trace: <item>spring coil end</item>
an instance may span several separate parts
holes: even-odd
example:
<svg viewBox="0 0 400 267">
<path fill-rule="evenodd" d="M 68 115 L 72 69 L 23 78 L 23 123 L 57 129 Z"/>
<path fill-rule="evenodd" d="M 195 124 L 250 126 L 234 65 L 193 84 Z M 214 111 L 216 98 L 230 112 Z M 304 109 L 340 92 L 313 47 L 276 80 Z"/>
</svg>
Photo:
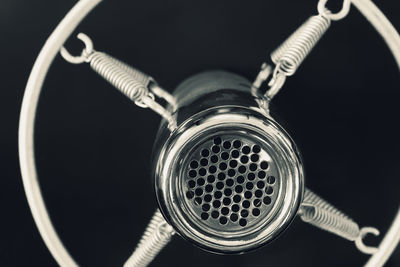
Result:
<svg viewBox="0 0 400 267">
<path fill-rule="evenodd" d="M 286 76 L 290 76 L 294 74 L 300 65 L 306 57 L 328 29 L 330 25 L 330 19 L 323 15 L 317 15 L 309 18 L 288 40 L 271 55 L 271 57 L 274 63 L 277 64 L 278 72 L 282 73 Z"/>
<path fill-rule="evenodd" d="M 168 224 L 162 216 L 161 212 L 158 209 L 153 216 L 137 246 L 135 250 L 128 260 L 125 262 L 124 267 L 138 267 L 147 266 L 162 249 L 170 240 L 175 232 L 172 227 Z"/>
</svg>

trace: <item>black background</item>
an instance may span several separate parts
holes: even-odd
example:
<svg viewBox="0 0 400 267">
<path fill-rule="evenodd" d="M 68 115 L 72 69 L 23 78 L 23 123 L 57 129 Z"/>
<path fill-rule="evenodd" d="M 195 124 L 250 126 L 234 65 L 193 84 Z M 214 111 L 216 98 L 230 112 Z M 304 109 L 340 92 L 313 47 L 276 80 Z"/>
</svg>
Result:
<svg viewBox="0 0 400 267">
<path fill-rule="evenodd" d="M 48 74 L 40 101 L 36 125 L 36 156 L 41 185 L 52 219 L 67 248 L 82 266 L 121 266 L 133 250 L 156 206 L 149 176 L 151 149 L 160 118 L 154 113 L 137 107 L 90 70 L 87 65 L 70 65 L 58 56 Z M 384 43 L 354 6 L 346 20 L 335 22 L 295 75 L 288 80 L 284 88 L 273 101 L 305 158 L 307 185 L 355 219 L 361 226 L 372 225 L 386 232 L 400 201 L 399 111 L 400 79 L 396 65 Z M 97 7 L 77 29 L 93 38 L 96 50 L 104 51 L 152 75 L 162 85 L 171 91 L 184 79 L 203 70 L 224 69 L 240 74 L 252 80 L 271 51 L 310 15 L 315 14 L 317 1 L 273 0 L 241 1 L 236 0 L 168 1 L 109 1 Z M 0 4 L 1 62 L 0 119 L 0 158 L 0 266 L 57 266 L 45 246 L 33 222 L 24 194 L 18 165 L 17 142 L 18 117 L 25 85 L 34 60 L 48 36 L 75 1 L 28 0 L 2 0 Z M 153 262 L 154 266 L 361 266 L 369 257 L 358 252 L 352 243 L 296 220 L 279 240 L 255 252 L 240 256 L 223 256 L 206 253 L 176 237 Z M 398 29 L 400 25 L 400 4 L 393 0 L 381 0 L 378 4 Z M 77 54 L 82 43 L 71 37 L 66 46 Z M 386 266 L 400 266 L 400 257 L 398 248 Z M 367 238 L 368 244 L 377 244 L 379 238 Z"/>
</svg>

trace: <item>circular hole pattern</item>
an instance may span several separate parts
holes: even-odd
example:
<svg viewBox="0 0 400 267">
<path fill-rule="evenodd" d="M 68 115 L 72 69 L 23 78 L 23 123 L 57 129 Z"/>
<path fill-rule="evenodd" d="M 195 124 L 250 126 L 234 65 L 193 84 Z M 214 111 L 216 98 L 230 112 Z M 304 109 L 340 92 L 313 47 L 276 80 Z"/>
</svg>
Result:
<svg viewBox="0 0 400 267">
<path fill-rule="evenodd" d="M 223 152 L 222 154 L 221 152 L 221 159 L 226 160 L 229 158 L 229 154 L 227 152 Z"/>
<path fill-rule="evenodd" d="M 234 206 L 233 204 L 231 208 L 233 212 L 238 212 L 240 209 L 239 205 L 235 204 Z"/>
<path fill-rule="evenodd" d="M 205 186 L 205 191 L 209 193 L 210 192 L 212 192 L 213 188 L 213 186 L 209 184 Z"/>
<path fill-rule="evenodd" d="M 217 184 L 216 182 L 216 188 L 220 190 L 224 188 L 224 184 L 222 182 L 218 182 Z"/>
<path fill-rule="evenodd" d="M 200 170 L 199 168 L 199 175 L 204 176 L 205 176 L 207 172 L 205 168 L 201 168 Z"/>
<path fill-rule="evenodd" d="M 255 144 L 249 144 L 245 141 L 235 139 L 229 140 L 222 137 L 215 137 L 207 147 L 202 147 L 197 150 L 197 156 L 191 159 L 187 165 L 187 176 L 185 184 L 187 188 L 185 194 L 186 198 L 191 201 L 199 212 L 198 213 L 202 220 L 214 220 L 221 225 L 225 225 L 230 221 L 243 227 L 260 215 L 267 206 L 271 207 L 276 179 L 272 174 L 270 170 L 269 162 L 262 158 L 264 153 L 259 145 Z"/>
<path fill-rule="evenodd" d="M 217 191 L 214 193 L 214 196 L 216 199 L 220 199 L 222 196 L 222 192 L 221 191 Z"/>
<path fill-rule="evenodd" d="M 197 181 L 197 183 L 200 187 L 201 186 L 205 184 L 205 180 L 203 178 L 199 178 Z"/>
<path fill-rule="evenodd" d="M 206 158 L 202 158 L 204 159 L 201 159 L 200 164 L 203 166 L 207 166 L 208 164 L 208 160 Z"/>
<path fill-rule="evenodd" d="M 267 196 L 263 198 L 263 203 L 267 205 L 271 204 L 271 198 Z"/>
<path fill-rule="evenodd" d="M 255 178 L 255 174 L 253 173 L 249 173 L 247 178 L 251 181 L 253 181 Z"/>
<path fill-rule="evenodd" d="M 225 149 L 229 149 L 231 147 L 231 143 L 229 141 L 225 141 L 223 144 L 223 146 Z"/>
<path fill-rule="evenodd" d="M 220 148 L 220 147 L 216 145 L 212 147 L 212 152 L 217 153 L 219 153 L 221 149 Z"/>
<path fill-rule="evenodd" d="M 258 164 L 253 163 L 251 165 L 250 163 L 249 169 L 252 171 L 256 171 L 258 166 L 256 165 Z"/>
<path fill-rule="evenodd" d="M 260 207 L 262 203 L 260 199 L 256 199 L 253 201 L 253 205 L 256 207 Z"/>
<path fill-rule="evenodd" d="M 228 221 L 228 219 L 226 217 L 222 216 L 222 218 L 221 216 L 219 220 L 221 224 L 225 225 Z"/>
<path fill-rule="evenodd" d="M 240 154 L 238 150 L 233 150 L 231 153 L 232 158 L 238 158 Z"/>
<path fill-rule="evenodd" d="M 190 164 L 190 167 L 194 169 L 196 169 L 198 166 L 199 165 L 197 161 L 193 160 Z"/>
<path fill-rule="evenodd" d="M 197 188 L 195 191 L 195 193 L 197 196 L 201 196 L 203 194 L 203 190 L 201 188 Z"/>
<path fill-rule="evenodd" d="M 241 185 L 237 185 L 235 188 L 235 192 L 238 193 L 244 192 L 243 191 L 243 187 Z"/>
<path fill-rule="evenodd" d="M 189 173 L 189 175 L 191 178 L 195 178 L 197 176 L 197 172 L 194 170 L 190 170 Z"/>
<path fill-rule="evenodd" d="M 229 162 L 229 166 L 232 168 L 236 168 L 238 164 L 236 160 L 232 160 Z"/>
<path fill-rule="evenodd" d="M 222 170 L 226 170 L 227 168 L 227 164 L 225 162 L 221 162 L 219 165 L 219 169 Z"/>
<path fill-rule="evenodd" d="M 219 212 L 215 210 L 214 211 L 213 210 L 211 214 L 212 218 L 214 218 L 215 219 L 219 217 Z"/>
<path fill-rule="evenodd" d="M 233 147 L 238 148 L 240 148 L 242 144 L 241 141 L 237 140 L 236 139 L 233 143 Z"/>
<path fill-rule="evenodd" d="M 267 162 L 266 161 L 262 161 L 260 164 L 260 168 L 264 170 L 268 169 L 268 165 L 269 166 Z"/>
<path fill-rule="evenodd" d="M 228 188 L 227 187 L 224 191 L 224 195 L 227 196 L 231 196 L 232 194 L 232 190 Z"/>
<path fill-rule="evenodd" d="M 202 206 L 202 210 L 205 211 L 209 211 L 210 209 L 210 205 L 208 204 L 203 204 Z"/>
<path fill-rule="evenodd" d="M 209 214 L 205 212 L 204 211 L 201 215 L 201 217 L 203 220 L 207 220 L 209 218 Z"/>
<path fill-rule="evenodd" d="M 252 156 L 250 157 L 252 162 L 257 162 L 259 160 L 259 156 L 256 154 L 252 154 L 254 155 L 250 155 Z"/>
<path fill-rule="evenodd" d="M 260 190 L 256 190 L 254 194 L 257 198 L 261 198 L 263 196 L 263 192 Z"/>
<path fill-rule="evenodd" d="M 223 203 L 226 207 L 227 206 L 231 204 L 231 198 L 227 198 L 227 197 L 223 199 Z"/>
<path fill-rule="evenodd" d="M 266 177 L 266 175 L 265 171 L 259 171 L 258 173 L 258 177 L 262 179 Z"/>
<path fill-rule="evenodd" d="M 241 217 L 245 218 L 248 217 L 249 213 L 248 210 L 245 209 L 240 212 Z"/>
<path fill-rule="evenodd" d="M 216 137 L 215 139 L 214 137 L 214 144 L 218 145 L 222 143 L 222 139 L 220 137 Z"/>
<path fill-rule="evenodd" d="M 209 167 L 209 173 L 210 173 L 214 174 L 217 170 L 217 168 L 216 167 L 212 165 L 212 166 Z"/>
<path fill-rule="evenodd" d="M 230 187 L 234 185 L 234 180 L 230 178 L 226 180 L 226 185 Z"/>
<path fill-rule="evenodd" d="M 273 192 L 273 187 L 269 186 L 267 188 L 266 186 L 265 192 L 266 194 L 271 195 Z"/>
<path fill-rule="evenodd" d="M 245 164 L 248 163 L 249 159 L 248 156 L 244 155 L 243 156 L 242 155 L 240 159 L 241 163 Z"/>
<path fill-rule="evenodd" d="M 258 208 L 254 208 L 252 211 L 252 214 L 255 216 L 259 216 L 260 214 L 260 210 Z"/>
<path fill-rule="evenodd" d="M 239 173 L 244 174 L 246 171 L 246 167 L 243 165 L 239 167 L 238 170 Z"/>
<path fill-rule="evenodd" d="M 254 145 L 252 149 L 253 152 L 255 153 L 259 153 L 261 151 L 261 147 L 258 145 Z"/>
<path fill-rule="evenodd" d="M 229 209 L 227 207 L 223 207 L 221 210 L 221 214 L 226 215 L 230 214 L 229 213 Z"/>
<path fill-rule="evenodd" d="M 248 146 L 244 146 L 242 149 L 242 153 L 247 154 L 251 153 L 250 152 L 250 147 Z"/>
<path fill-rule="evenodd" d="M 193 191 L 187 191 L 186 193 L 186 197 L 190 199 L 191 199 L 195 196 L 194 195 Z"/>
<path fill-rule="evenodd" d="M 215 176 L 214 175 L 210 175 L 207 177 L 207 180 L 209 183 L 213 183 L 215 180 Z"/>
<path fill-rule="evenodd" d="M 234 213 L 233 212 L 230 216 L 230 220 L 233 222 L 236 222 L 238 219 L 238 215 Z"/>
<path fill-rule="evenodd" d="M 219 208 L 221 206 L 221 202 L 218 200 L 214 200 L 213 203 L 213 207 L 215 208 Z"/>
<path fill-rule="evenodd" d="M 267 179 L 268 184 L 272 184 L 271 185 L 275 183 L 275 179 L 276 180 L 274 176 L 269 176 Z"/>
<path fill-rule="evenodd" d="M 188 182 L 188 186 L 189 188 L 193 188 L 197 185 L 196 184 L 194 180 L 189 180 Z"/>
<path fill-rule="evenodd" d="M 208 157 L 210 153 L 208 149 L 203 149 L 201 153 L 202 156 L 204 157 Z"/>
</svg>

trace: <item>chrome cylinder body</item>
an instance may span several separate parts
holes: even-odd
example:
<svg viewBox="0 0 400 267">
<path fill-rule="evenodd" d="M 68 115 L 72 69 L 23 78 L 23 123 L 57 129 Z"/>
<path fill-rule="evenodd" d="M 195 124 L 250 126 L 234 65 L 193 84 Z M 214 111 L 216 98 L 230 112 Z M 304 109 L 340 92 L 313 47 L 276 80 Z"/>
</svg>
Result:
<svg viewBox="0 0 400 267">
<path fill-rule="evenodd" d="M 154 149 L 154 163 L 153 174 L 158 203 L 165 218 L 181 236 L 206 250 L 218 253 L 241 253 L 254 249 L 271 241 L 286 229 L 297 213 L 304 192 L 303 169 L 300 156 L 294 143 L 285 130 L 269 114 L 269 104 L 264 98 L 251 95 L 251 83 L 241 76 L 221 71 L 214 71 L 199 74 L 187 79 L 173 92 L 178 104 L 173 113 L 179 126 L 172 132 L 168 130 L 166 122 L 162 121 Z"/>
</svg>

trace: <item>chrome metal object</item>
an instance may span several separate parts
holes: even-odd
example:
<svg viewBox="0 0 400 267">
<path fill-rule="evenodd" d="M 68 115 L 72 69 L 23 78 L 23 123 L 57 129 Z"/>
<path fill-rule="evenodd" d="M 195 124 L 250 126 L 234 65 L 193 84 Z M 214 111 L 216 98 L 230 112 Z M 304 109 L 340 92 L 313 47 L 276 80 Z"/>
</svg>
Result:
<svg viewBox="0 0 400 267">
<path fill-rule="evenodd" d="M 172 228 L 164 219 L 161 214 L 159 210 L 157 209 L 145 230 L 136 248 L 128 260 L 125 262 L 124 267 L 136 267 L 147 266 L 168 243 L 175 232 Z"/>
<path fill-rule="evenodd" d="M 47 246 L 54 257 L 61 266 L 78 266 L 63 245 L 53 227 L 46 209 L 40 190 L 34 157 L 33 144 L 33 139 L 35 116 L 39 97 L 44 80 L 51 63 L 61 47 L 83 18 L 95 7 L 99 0 L 80 0 L 60 23 L 51 35 L 41 51 L 35 63 L 27 84 L 22 106 L 19 131 L 19 152 L 22 178 L 27 198 L 36 224 Z M 393 26 L 374 4 L 368 0 L 353 0 L 352 2 L 371 23 L 387 43 L 393 54 L 400 67 L 400 37 Z M 400 240 L 400 210 L 397 215 L 385 236 L 378 249 L 369 260 L 366 266 L 382 266 L 387 260 Z M 254 100 L 261 105 L 261 113 L 267 110 L 269 102 L 261 98 Z M 319 10 L 325 12 L 325 4 L 327 0 L 324 1 L 320 0 Z M 359 231 L 361 237 L 370 230 L 363 228 Z M 162 140 L 162 133 L 165 133 L 165 128 L 161 127 L 159 140 Z M 185 110 L 181 109 L 179 113 L 181 118 L 184 119 Z M 337 14 L 339 19 L 347 13 L 342 11 Z M 348 3 L 347 7 L 350 7 L 350 0 L 345 0 L 344 4 Z M 329 19 L 336 20 L 332 15 Z M 183 123 L 183 119 L 179 124 Z"/>
<path fill-rule="evenodd" d="M 267 98 L 272 99 L 277 94 L 284 84 L 286 80 L 286 77 L 293 75 L 304 60 L 322 37 L 329 27 L 331 20 L 339 20 L 344 18 L 349 13 L 350 7 L 350 0 L 344 0 L 341 10 L 337 13 L 333 14 L 326 6 L 328 0 L 320 0 L 317 7 L 319 15 L 312 16 L 305 22 L 286 40 L 275 50 L 271 53 L 271 59 L 275 65 L 272 77 L 268 84 L 270 87 L 265 94 Z M 261 69 L 259 76 L 260 76 L 264 69 Z M 256 85 L 257 78 L 255 82 Z"/>
<path fill-rule="evenodd" d="M 297 148 L 285 130 L 262 108 L 251 94 L 250 83 L 240 76 L 219 71 L 200 74 L 188 79 L 179 86 L 174 95 L 177 100 L 178 108 L 175 115 L 178 119 L 178 128 L 170 134 L 162 123 L 158 139 L 155 144 L 154 169 L 155 188 L 161 211 L 167 220 L 181 236 L 206 250 L 218 253 L 241 253 L 257 248 L 270 242 L 286 229 L 297 213 L 304 189 L 303 168 Z"/>
<path fill-rule="evenodd" d="M 366 254 L 374 254 L 378 249 L 374 247 L 366 246 L 363 242 L 364 237 L 368 234 L 379 235 L 379 230 L 372 227 L 364 227 L 360 229 L 357 223 L 348 216 L 310 190 L 306 188 L 304 199 L 300 209 L 299 214 L 302 220 L 319 228 L 337 235 L 351 241 L 354 241 L 357 248 L 362 252 Z"/>
<path fill-rule="evenodd" d="M 160 97 L 164 98 L 174 109 L 176 105 L 174 98 L 160 87 L 158 85 L 152 77 L 130 66 L 125 63 L 102 52 L 98 52 L 94 50 L 92 41 L 85 33 L 78 33 L 77 38 L 83 41 L 85 46 L 80 56 L 72 56 L 63 46 L 60 51 L 60 52 L 66 61 L 75 64 L 80 64 L 84 62 L 90 63 L 91 68 L 102 77 L 122 93 L 130 99 L 135 102 L 135 104 L 143 108 L 150 108 L 168 121 L 168 128 L 172 131 L 176 126 L 175 120 L 171 115 L 171 113 L 158 103 L 155 100 L 154 94 L 150 90 Z"/>
</svg>

